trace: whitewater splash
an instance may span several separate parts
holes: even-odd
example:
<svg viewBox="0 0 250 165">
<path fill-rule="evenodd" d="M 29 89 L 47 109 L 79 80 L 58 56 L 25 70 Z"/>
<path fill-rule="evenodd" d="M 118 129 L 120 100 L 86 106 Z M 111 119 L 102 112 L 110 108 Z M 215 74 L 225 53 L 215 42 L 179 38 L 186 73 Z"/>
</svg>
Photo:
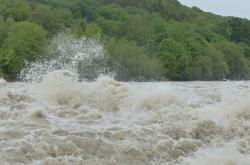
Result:
<svg viewBox="0 0 250 165">
<path fill-rule="evenodd" d="M 101 165 L 207 165 L 211 164 L 220 165 L 250 165 L 250 82 L 173 82 L 133 83 L 118 82 L 107 76 L 101 76 L 95 81 L 76 81 L 75 74 L 79 72 L 75 70 L 75 63 L 67 60 L 58 68 L 48 62 L 49 66 L 38 62 L 25 71 L 27 80 L 33 80 L 33 83 L 22 82 L 10 83 L 0 80 L 0 164 L 7 165 Z M 36 68 L 45 68 L 40 74 L 36 74 Z M 87 54 L 95 50 L 103 50 L 93 47 Z"/>
<path fill-rule="evenodd" d="M 67 74 L 72 77 L 76 80 L 81 80 L 88 79 L 92 80 L 96 78 L 101 74 L 105 74 L 107 69 L 105 59 L 104 53 L 105 53 L 103 46 L 96 38 L 87 38 L 83 37 L 79 38 L 69 35 L 61 34 L 57 34 L 52 40 L 50 44 L 48 54 L 45 58 L 41 59 L 36 62 L 26 64 L 26 68 L 21 71 L 20 78 L 25 81 L 35 82 L 33 81 L 39 82 L 49 73 L 58 70 L 63 71 Z"/>
<path fill-rule="evenodd" d="M 224 82 L 151 83 L 121 83 L 107 77 L 101 77 L 95 82 L 77 82 L 59 72 L 52 72 L 47 75 L 42 82 L 37 84 L 23 83 L 9 83 L 1 82 L 0 93 L 0 162 L 5 165 L 14 164 L 47 165 L 65 164 L 72 165 L 121 164 L 138 165 L 142 164 L 163 165 L 207 165 L 212 163 L 218 165 L 250 165 L 250 125 L 249 82 Z"/>
</svg>

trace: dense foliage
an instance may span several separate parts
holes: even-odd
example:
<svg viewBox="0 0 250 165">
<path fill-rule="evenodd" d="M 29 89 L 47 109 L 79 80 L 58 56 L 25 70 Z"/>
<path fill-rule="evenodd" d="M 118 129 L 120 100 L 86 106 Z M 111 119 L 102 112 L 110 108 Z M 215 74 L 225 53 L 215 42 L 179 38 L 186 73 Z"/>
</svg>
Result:
<svg viewBox="0 0 250 165">
<path fill-rule="evenodd" d="M 78 36 L 99 36 L 104 44 L 106 49 L 106 55 L 109 67 L 113 70 L 117 72 L 117 79 L 124 80 L 142 79 L 147 80 L 158 80 L 163 78 L 173 80 L 210 80 L 235 79 L 250 79 L 250 21 L 246 19 L 242 19 L 233 17 L 222 17 L 210 13 L 206 13 L 195 7 L 191 8 L 182 5 L 176 0 L 0 0 L 0 75 L 8 79 L 15 79 L 20 71 L 24 66 L 26 61 L 33 61 L 46 54 L 46 48 L 51 38 L 57 33 L 63 31 Z"/>
</svg>

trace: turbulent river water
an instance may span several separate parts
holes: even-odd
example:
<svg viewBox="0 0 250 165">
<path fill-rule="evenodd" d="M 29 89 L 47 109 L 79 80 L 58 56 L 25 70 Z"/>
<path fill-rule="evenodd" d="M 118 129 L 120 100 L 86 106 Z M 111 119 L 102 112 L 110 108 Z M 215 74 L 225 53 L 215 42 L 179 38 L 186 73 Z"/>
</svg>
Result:
<svg viewBox="0 0 250 165">
<path fill-rule="evenodd" d="M 118 82 L 108 76 L 102 76 L 91 82 L 78 80 L 75 75 L 79 60 L 87 61 L 83 68 L 89 68 L 93 61 L 93 57 L 101 59 L 103 50 L 101 45 L 95 42 L 84 39 L 77 39 L 60 37 L 56 39 L 59 55 L 53 60 L 33 63 L 23 71 L 21 76 L 26 82 L 20 82 L 8 83 L 0 78 L 0 165 L 7 165 L 211 165 L 250 165 L 250 81 L 232 82 L 151 82 L 146 83 L 132 82 Z M 101 73 L 99 63 L 91 69 L 87 70 L 88 74 L 97 73 Z"/>
<path fill-rule="evenodd" d="M 250 82 L 177 82 L 127 83 L 119 82 L 107 77 L 101 77 L 95 82 L 75 82 L 66 77 L 60 72 L 52 72 L 40 83 L 7 83 L 2 80 L 0 86 L 0 165 L 16 164 L 45 165 L 144 165 L 207 165 L 211 164 L 218 165 L 250 165 L 250 159 Z"/>
</svg>

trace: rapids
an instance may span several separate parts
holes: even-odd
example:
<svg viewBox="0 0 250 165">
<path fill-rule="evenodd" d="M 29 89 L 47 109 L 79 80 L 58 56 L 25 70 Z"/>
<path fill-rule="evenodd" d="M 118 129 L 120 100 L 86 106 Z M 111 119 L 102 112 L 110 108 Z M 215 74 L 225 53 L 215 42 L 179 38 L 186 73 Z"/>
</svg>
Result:
<svg viewBox="0 0 250 165">
<path fill-rule="evenodd" d="M 2 165 L 16 164 L 41 165 L 55 165 L 59 164 L 82 165 L 118 165 L 122 164 L 139 165 L 206 165 L 212 164 L 221 165 L 250 165 L 250 105 L 249 101 L 250 91 L 250 82 L 168 82 L 132 83 L 118 82 L 108 77 L 100 77 L 94 82 L 76 82 L 67 77 L 60 70 L 47 74 L 41 83 L 7 83 L 3 80 L 0 81 L 0 161 Z"/>
<path fill-rule="evenodd" d="M 84 38 L 77 39 L 60 35 L 54 39 L 53 44 L 57 46 L 53 52 L 58 56 L 47 61 L 41 60 L 30 64 L 22 72 L 20 76 L 24 81 L 20 82 L 8 83 L 0 78 L 0 165 L 6 165 L 210 165 L 250 165 L 250 81 L 232 82 L 144 82 L 118 82 L 109 76 L 105 76 L 105 69 L 104 50 L 98 41 Z M 87 81 L 86 79 L 95 79 L 95 81 Z"/>
</svg>

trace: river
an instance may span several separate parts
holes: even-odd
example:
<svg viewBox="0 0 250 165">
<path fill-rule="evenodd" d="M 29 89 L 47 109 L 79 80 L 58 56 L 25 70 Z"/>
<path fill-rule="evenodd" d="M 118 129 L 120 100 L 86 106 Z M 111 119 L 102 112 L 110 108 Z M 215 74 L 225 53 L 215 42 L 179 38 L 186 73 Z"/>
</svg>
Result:
<svg viewBox="0 0 250 165">
<path fill-rule="evenodd" d="M 60 71 L 55 71 L 46 75 L 43 81 L 30 83 L 24 82 L 7 83 L 0 79 L 0 165 L 20 164 L 31 165 L 211 165 L 250 165 L 250 160 L 250 81 L 230 82 L 155 82 L 141 83 L 133 82 L 129 83 L 116 81 L 106 76 L 102 76 L 93 82 L 78 82 L 73 80 Z"/>
<path fill-rule="evenodd" d="M 16 82 L 8 83 L 0 78 L 0 165 L 7 165 L 211 165 L 250 165 L 250 81 L 182 82 L 119 82 L 114 80 L 105 67 L 105 51 L 102 44 L 94 39 L 68 37 L 60 33 L 52 42 L 52 55 L 27 65 L 20 75 L 22 82 Z M 99 77 L 94 81 L 78 81 L 83 77 L 94 78 Z M 81 69 L 79 74 L 79 64 L 81 64 Z"/>
</svg>

